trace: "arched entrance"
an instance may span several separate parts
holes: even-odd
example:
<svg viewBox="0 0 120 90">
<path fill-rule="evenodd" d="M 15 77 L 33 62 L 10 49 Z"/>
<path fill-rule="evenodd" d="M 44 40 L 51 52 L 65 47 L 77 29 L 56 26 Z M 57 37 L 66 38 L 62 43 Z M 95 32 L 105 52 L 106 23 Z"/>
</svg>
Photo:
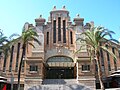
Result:
<svg viewBox="0 0 120 90">
<path fill-rule="evenodd" d="M 47 63 L 46 70 L 46 79 L 71 79 L 75 78 L 76 74 L 75 76 L 75 70 L 76 66 L 75 68 L 75 63 L 74 63 L 72 58 L 63 56 L 55 56 L 48 58 L 47 62 L 45 63 Z"/>
</svg>

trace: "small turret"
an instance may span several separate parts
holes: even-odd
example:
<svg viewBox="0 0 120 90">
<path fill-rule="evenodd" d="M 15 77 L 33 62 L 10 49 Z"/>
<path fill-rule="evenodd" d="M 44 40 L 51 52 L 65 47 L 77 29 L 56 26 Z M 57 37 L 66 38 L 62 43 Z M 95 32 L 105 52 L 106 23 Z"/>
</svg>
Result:
<svg viewBox="0 0 120 90">
<path fill-rule="evenodd" d="M 56 10 L 56 6 L 55 7 L 54 5 L 53 10 Z"/>
<path fill-rule="evenodd" d="M 65 5 L 64 7 L 63 5 L 62 9 L 66 9 Z"/>
<path fill-rule="evenodd" d="M 45 19 L 41 17 L 43 16 L 41 14 L 40 17 L 36 19 L 35 18 L 36 26 L 40 26 L 45 24 Z"/>
<path fill-rule="evenodd" d="M 83 27 L 83 24 L 84 18 L 80 18 L 80 15 L 78 13 L 75 19 L 74 17 L 74 21 L 75 25 L 82 25 Z"/>
</svg>

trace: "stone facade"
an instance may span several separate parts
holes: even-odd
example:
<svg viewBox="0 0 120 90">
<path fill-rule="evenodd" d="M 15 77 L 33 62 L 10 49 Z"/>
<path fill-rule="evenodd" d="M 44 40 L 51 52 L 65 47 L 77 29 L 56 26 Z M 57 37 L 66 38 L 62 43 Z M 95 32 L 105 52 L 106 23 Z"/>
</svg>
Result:
<svg viewBox="0 0 120 90">
<path fill-rule="evenodd" d="M 20 84 L 24 85 L 24 90 L 39 90 L 37 89 L 31 89 L 37 87 L 41 90 L 45 90 L 40 88 L 50 87 L 49 83 L 48 86 L 44 85 L 43 84 L 44 80 L 49 79 L 49 75 L 51 75 L 49 71 L 52 69 L 52 70 L 56 70 L 55 75 L 57 75 L 57 70 L 59 70 L 59 74 L 58 78 L 54 77 L 52 77 L 59 80 L 56 82 L 60 82 L 63 86 L 61 84 L 62 89 L 63 87 L 69 88 L 63 85 L 65 84 L 60 81 L 60 80 L 64 80 L 65 83 L 67 78 L 65 70 L 71 74 L 73 75 L 69 77 L 74 80 L 76 82 L 71 84 L 77 84 L 80 88 L 83 87 L 78 85 L 82 85 L 91 88 L 94 90 L 96 87 L 96 83 L 98 83 L 98 77 L 96 72 L 95 63 L 90 61 L 90 56 L 89 56 L 87 51 L 86 46 L 83 47 L 80 53 L 74 53 L 81 47 L 79 46 L 84 45 L 85 42 L 77 42 L 76 40 L 80 37 L 84 38 L 84 36 L 79 35 L 86 30 L 90 28 L 90 24 L 88 23 L 87 22 L 85 26 L 84 23 L 84 18 L 80 18 L 79 14 L 73 19 L 73 23 L 70 19 L 69 12 L 64 6 L 63 8 L 58 10 L 54 7 L 50 14 L 48 21 L 46 23 L 46 21 L 40 14 L 40 17 L 35 19 L 35 24 L 37 25 L 33 26 L 32 24 L 27 23 L 26 22 L 24 26 L 25 30 L 32 28 L 37 32 L 39 36 L 38 39 L 41 43 L 41 45 L 39 45 L 35 42 L 33 41 L 34 46 L 35 44 L 35 49 L 31 46 L 29 46 L 28 51 L 24 59 L 24 62 L 22 68 Z M 11 59 L 12 67 L 11 65 L 12 70 L 10 70 L 10 60 L 11 54 L 5 61 L 5 56 L 0 60 L 1 64 L 0 69 L 1 70 L 0 74 L 8 79 L 8 82 L 11 83 L 11 78 L 14 77 L 14 81 L 13 84 L 17 85 L 17 80 L 18 70 L 21 54 L 21 45 L 16 44 L 14 47 L 12 61 Z M 101 65 L 103 76 L 104 83 L 106 83 L 107 77 L 108 77 L 112 74 L 111 73 L 115 71 L 115 63 L 118 71 L 120 68 L 120 52 L 116 51 L 115 52 L 119 60 L 116 60 L 116 64 L 111 56 L 109 56 L 109 62 L 108 60 L 108 56 L 106 52 L 102 51 L 103 55 L 100 59 L 101 59 Z M 112 43 L 114 47 L 120 48 L 120 46 L 114 43 Z M 92 26 L 93 25 L 95 23 L 91 22 Z M 110 50 L 113 47 L 109 47 Z M 17 54 L 17 53 L 19 53 L 19 58 Z M 71 82 L 71 79 L 70 81 L 68 80 L 67 82 Z M 111 67 L 108 67 L 108 63 L 109 65 Z M 76 90 L 80 90 L 78 89 L 73 89 Z M 52 74 L 54 75 L 54 71 Z M 71 88 L 74 87 L 73 85 Z M 58 88 L 58 86 L 55 87 Z"/>
</svg>

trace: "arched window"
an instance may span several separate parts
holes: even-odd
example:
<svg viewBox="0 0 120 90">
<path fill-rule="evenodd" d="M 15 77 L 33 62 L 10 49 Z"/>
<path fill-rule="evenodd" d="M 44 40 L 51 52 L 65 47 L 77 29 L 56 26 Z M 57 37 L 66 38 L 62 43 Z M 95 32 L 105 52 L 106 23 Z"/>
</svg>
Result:
<svg viewBox="0 0 120 90">
<path fill-rule="evenodd" d="M 17 51 L 16 62 L 16 66 L 15 70 L 17 73 L 18 67 L 19 62 L 18 64 L 19 60 L 20 48 L 20 43 L 18 43 Z"/>
<path fill-rule="evenodd" d="M 117 71 L 117 65 L 115 57 L 114 60 L 115 71 Z M 115 48 L 113 47 L 112 46 L 112 51 L 115 55 L 116 53 L 115 52 Z"/>
<path fill-rule="evenodd" d="M 13 71 L 12 70 L 12 66 L 13 58 L 14 46 L 12 46 L 11 54 L 10 59 L 9 68 L 9 72 Z"/>
<path fill-rule="evenodd" d="M 61 17 L 58 17 L 58 41 L 61 41 Z"/>
<path fill-rule="evenodd" d="M 49 32 L 47 32 L 47 46 L 49 43 Z"/>
<path fill-rule="evenodd" d="M 67 21 L 63 20 L 63 43 L 66 43 L 66 22 Z"/>
<path fill-rule="evenodd" d="M 70 31 L 70 36 L 71 44 L 73 44 L 73 38 L 72 31 Z"/>
<path fill-rule="evenodd" d="M 107 56 L 108 66 L 108 70 L 111 71 L 110 59 L 109 53 L 107 51 Z M 108 49 L 108 45 L 106 45 L 107 50 Z"/>
<path fill-rule="evenodd" d="M 6 68 L 6 67 L 7 55 L 5 53 L 4 59 L 3 68 L 3 72 L 5 72 Z M 7 51 L 8 50 L 4 51 L 7 52 Z"/>
<path fill-rule="evenodd" d="M 53 23 L 53 43 L 56 43 L 56 20 L 54 20 Z"/>
</svg>

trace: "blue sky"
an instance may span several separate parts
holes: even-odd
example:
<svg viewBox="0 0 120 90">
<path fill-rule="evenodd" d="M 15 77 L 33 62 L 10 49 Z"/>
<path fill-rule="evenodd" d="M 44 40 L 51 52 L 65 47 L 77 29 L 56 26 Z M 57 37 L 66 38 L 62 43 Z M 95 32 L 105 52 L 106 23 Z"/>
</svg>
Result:
<svg viewBox="0 0 120 90">
<path fill-rule="evenodd" d="M 33 23 L 35 25 L 34 19 L 39 17 L 40 13 L 46 19 L 48 19 L 49 13 L 55 5 L 57 9 L 61 9 L 63 5 L 65 5 L 67 10 L 69 10 L 71 18 L 72 21 L 75 16 L 76 18 L 76 14 L 80 13 L 80 17 L 84 18 L 84 23 L 92 21 L 94 21 L 94 22 L 96 26 L 101 25 L 110 30 L 114 31 L 116 34 L 112 36 L 116 39 L 118 39 L 120 36 L 120 0 L 0 0 L 0 29 L 2 29 L 5 34 L 6 35 L 8 36 L 12 34 L 13 33 L 17 33 L 21 34 L 22 28 L 25 22 Z"/>
</svg>

